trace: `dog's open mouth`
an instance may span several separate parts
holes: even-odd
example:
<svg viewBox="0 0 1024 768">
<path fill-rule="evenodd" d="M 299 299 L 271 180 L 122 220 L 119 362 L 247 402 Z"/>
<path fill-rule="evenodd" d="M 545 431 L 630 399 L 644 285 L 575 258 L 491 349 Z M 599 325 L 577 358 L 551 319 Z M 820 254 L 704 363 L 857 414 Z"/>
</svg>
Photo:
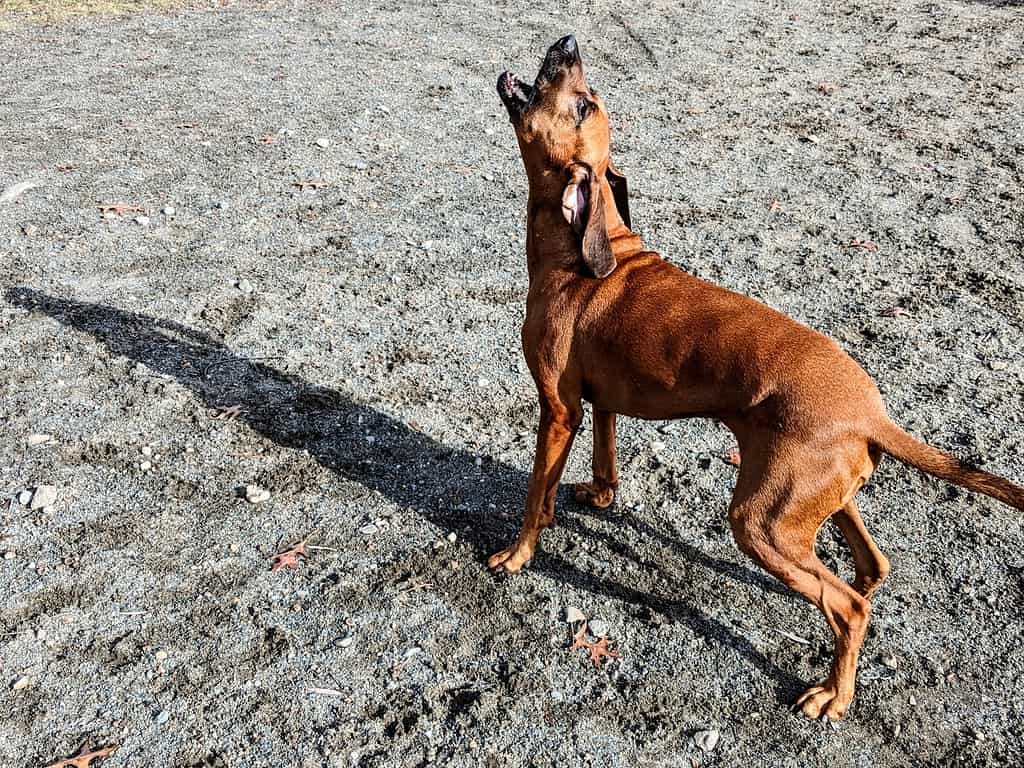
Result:
<svg viewBox="0 0 1024 768">
<path fill-rule="evenodd" d="M 523 82 L 511 72 L 506 71 L 499 76 L 497 86 L 498 93 L 510 114 L 514 118 L 519 116 L 529 107 L 534 95 L 534 87 Z"/>
</svg>

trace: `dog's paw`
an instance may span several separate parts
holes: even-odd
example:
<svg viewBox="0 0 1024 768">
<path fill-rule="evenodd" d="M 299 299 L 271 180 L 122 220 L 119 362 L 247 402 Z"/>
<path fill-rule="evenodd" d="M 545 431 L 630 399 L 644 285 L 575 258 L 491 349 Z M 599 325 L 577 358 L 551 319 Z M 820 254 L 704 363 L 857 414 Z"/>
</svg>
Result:
<svg viewBox="0 0 1024 768">
<path fill-rule="evenodd" d="M 837 721 L 844 716 L 852 699 L 852 695 L 841 695 L 834 683 L 829 679 L 820 685 L 809 688 L 796 700 L 795 707 L 799 707 L 804 715 L 810 719 L 817 720 L 823 715 L 827 716 L 830 721 Z"/>
<path fill-rule="evenodd" d="M 612 486 L 602 485 L 592 482 L 586 483 L 577 483 L 574 487 L 576 502 L 598 508 L 605 508 L 609 506 L 613 503 L 615 495 L 615 490 Z"/>
<path fill-rule="evenodd" d="M 532 553 L 526 552 L 524 548 L 517 545 L 513 545 L 496 553 L 489 558 L 488 563 L 488 568 L 495 573 L 500 573 L 513 574 L 517 573 L 525 566 L 529 563 L 532 557 Z"/>
</svg>

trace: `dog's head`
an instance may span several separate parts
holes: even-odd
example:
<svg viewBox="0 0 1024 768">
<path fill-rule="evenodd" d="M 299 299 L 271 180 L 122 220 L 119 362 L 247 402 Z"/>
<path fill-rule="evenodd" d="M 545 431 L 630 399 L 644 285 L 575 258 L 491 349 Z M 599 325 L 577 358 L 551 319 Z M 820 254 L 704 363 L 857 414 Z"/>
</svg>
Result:
<svg viewBox="0 0 1024 768">
<path fill-rule="evenodd" d="M 558 207 L 577 237 L 583 261 L 596 277 L 604 277 L 616 267 L 608 236 L 608 217 L 617 213 L 627 228 L 631 226 L 625 177 L 612 164 L 610 156 L 610 123 L 602 98 L 586 83 L 579 49 L 574 36 L 568 35 L 550 46 L 532 86 L 507 71 L 498 78 L 497 89 L 514 125 L 530 184 L 533 205 Z"/>
</svg>

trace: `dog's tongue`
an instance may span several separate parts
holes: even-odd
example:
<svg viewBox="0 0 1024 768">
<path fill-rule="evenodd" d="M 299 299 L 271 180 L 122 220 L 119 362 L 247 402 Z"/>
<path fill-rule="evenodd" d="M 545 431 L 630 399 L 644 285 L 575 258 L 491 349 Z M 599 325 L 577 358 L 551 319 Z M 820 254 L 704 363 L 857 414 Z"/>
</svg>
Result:
<svg viewBox="0 0 1024 768">
<path fill-rule="evenodd" d="M 582 215 L 586 203 L 583 189 L 581 185 L 574 183 L 570 183 L 565 189 L 563 193 L 562 204 L 562 209 L 563 215 L 568 223 L 575 228 Z"/>
</svg>

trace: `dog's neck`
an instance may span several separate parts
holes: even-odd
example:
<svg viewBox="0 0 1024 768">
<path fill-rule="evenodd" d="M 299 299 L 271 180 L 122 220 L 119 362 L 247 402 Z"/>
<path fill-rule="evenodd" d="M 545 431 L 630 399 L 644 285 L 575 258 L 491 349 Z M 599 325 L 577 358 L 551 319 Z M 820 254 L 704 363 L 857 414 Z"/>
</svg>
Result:
<svg viewBox="0 0 1024 768">
<path fill-rule="evenodd" d="M 549 201 L 531 191 L 528 206 L 527 239 L 527 266 L 531 285 L 544 275 L 554 272 L 578 272 L 581 267 L 579 239 L 563 216 L 560 199 Z M 618 262 L 632 254 L 643 250 L 642 238 L 627 227 L 619 214 L 608 181 L 601 180 L 606 228 L 614 256 Z"/>
</svg>

